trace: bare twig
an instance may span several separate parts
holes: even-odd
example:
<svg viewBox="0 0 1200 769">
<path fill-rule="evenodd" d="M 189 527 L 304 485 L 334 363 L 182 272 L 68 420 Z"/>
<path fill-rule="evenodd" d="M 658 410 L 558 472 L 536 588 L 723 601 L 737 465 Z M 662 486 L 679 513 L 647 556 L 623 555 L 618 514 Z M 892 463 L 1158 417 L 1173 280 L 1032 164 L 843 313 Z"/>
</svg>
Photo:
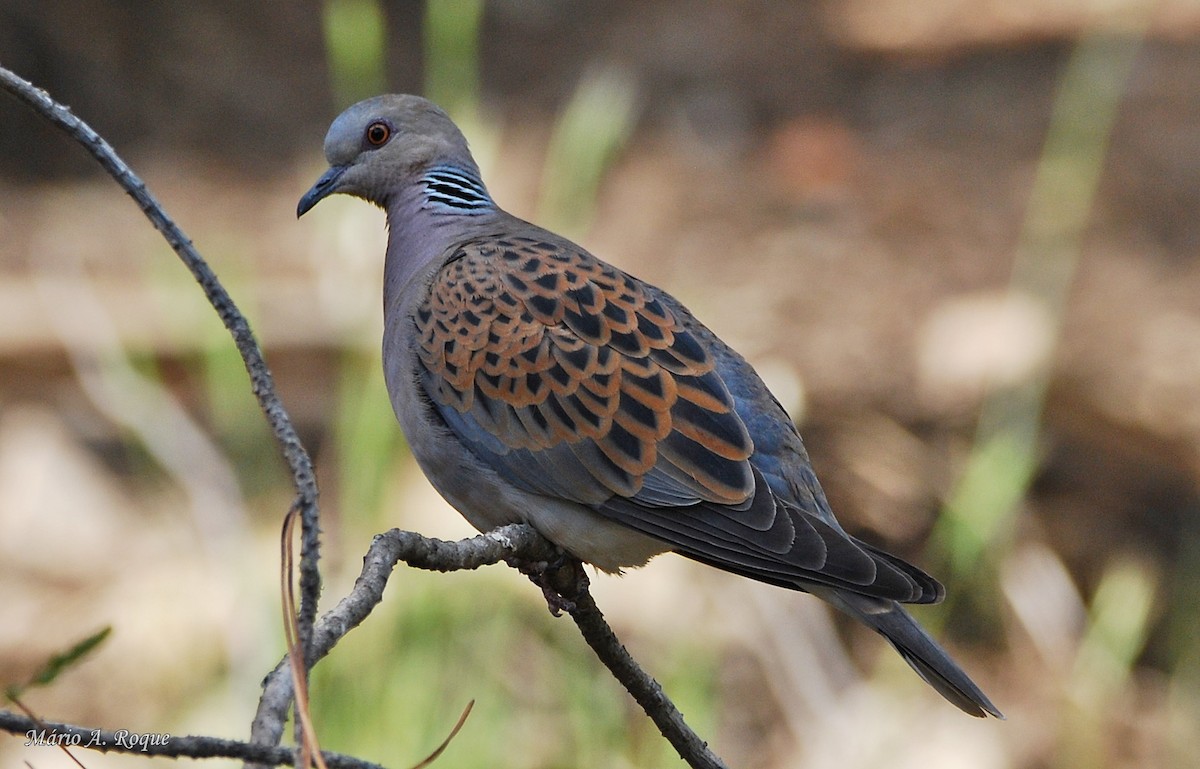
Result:
<svg viewBox="0 0 1200 769">
<path fill-rule="evenodd" d="M 230 758 L 270 766 L 293 764 L 297 754 L 296 749 L 204 736 L 177 736 L 160 733 L 135 733 L 121 730 L 113 731 L 62 723 L 41 721 L 6 710 L 0 710 L 0 731 L 25 736 L 30 745 L 52 745 L 60 743 L 99 751 L 179 758 Z M 385 769 L 381 765 L 325 750 L 322 754 L 329 769 Z"/>
<path fill-rule="evenodd" d="M 456 543 L 427 538 L 413 532 L 394 529 L 376 536 L 364 558 L 363 568 L 352 590 L 314 625 L 311 651 L 313 663 L 327 655 L 346 634 L 368 617 L 380 600 L 396 564 L 402 561 L 412 567 L 438 571 L 469 570 L 502 562 L 514 563 L 526 571 L 546 570 L 546 564 L 563 563 L 546 571 L 548 581 L 571 603 L 570 614 L 597 656 L 638 702 L 689 765 L 698 769 L 724 769 L 724 765 L 692 731 L 656 681 L 642 670 L 619 642 L 588 592 L 588 579 L 579 562 L 569 558 L 530 527 L 516 523 Z M 295 755 L 291 749 L 265 747 L 277 743 L 282 736 L 294 685 L 287 657 L 267 677 L 249 743 L 198 737 L 176 738 L 153 754 L 196 757 L 219 756 L 237 758 L 263 765 L 288 763 Z M 23 734 L 36 726 L 33 720 L 0 711 L 0 730 Z M 329 768 L 375 766 L 368 763 L 322 750 Z M 50 729 L 66 734 L 103 734 L 106 744 L 113 742 L 112 734 L 84 727 L 47 724 Z"/>
<path fill-rule="evenodd" d="M 15 705 L 36 725 L 36 729 L 42 733 L 49 731 L 47 724 L 41 720 L 22 702 L 20 698 L 10 691 L 7 698 Z M 81 769 L 87 769 L 85 765 L 71 752 L 68 745 L 62 743 L 66 741 L 55 744 L 70 760 L 73 763 Z M 27 740 L 31 737 L 27 734 Z M 42 742 L 49 742 L 47 739 Z"/>
<path fill-rule="evenodd" d="M 297 626 L 297 611 L 294 588 L 294 541 L 298 511 L 294 505 L 285 517 L 282 529 L 281 552 L 281 598 L 282 618 L 287 649 L 287 654 L 294 694 L 294 708 L 297 738 L 300 749 L 296 766 L 300 769 L 308 769 L 315 763 L 317 769 L 328 769 L 321 756 L 318 738 L 310 715 L 307 671 L 305 667 L 305 654 L 299 646 L 299 630 Z"/>
<path fill-rule="evenodd" d="M 214 273 L 186 235 L 172 220 L 139 178 L 97 132 L 42 90 L 0 66 L 0 85 L 83 146 L 133 199 L 191 272 L 232 337 L 248 372 L 252 389 L 288 464 L 297 493 L 295 505 L 301 516 L 300 609 L 298 619 L 300 647 L 305 650 L 305 670 L 310 669 L 315 659 L 309 650 L 320 590 L 318 489 L 312 464 L 276 391 L 273 379 L 248 323 Z"/>
<path fill-rule="evenodd" d="M 511 525 L 456 543 L 423 537 L 413 532 L 394 529 L 376 536 L 364 558 L 363 568 L 352 590 L 314 625 L 311 652 L 314 664 L 329 653 L 338 641 L 364 620 L 381 600 L 388 580 L 398 562 L 403 561 L 412 567 L 440 571 L 468 570 L 497 563 L 520 554 L 531 560 L 553 558 L 556 550 L 528 526 Z M 282 735 L 294 691 L 286 657 L 265 679 L 262 697 L 252 725 L 252 741 L 263 744 L 276 744 Z"/>
<path fill-rule="evenodd" d="M 680 755 L 689 765 L 698 769 L 726 769 L 725 765 L 685 722 L 682 715 L 663 691 L 661 685 L 640 667 L 620 642 L 604 618 L 589 591 L 590 580 L 579 559 L 561 556 L 552 560 L 523 558 L 519 555 L 510 561 L 546 591 L 551 611 L 557 616 L 560 607 L 569 613 L 586 641 L 601 661 L 634 698 Z"/>
<path fill-rule="evenodd" d="M 379 602 L 394 567 L 401 561 L 412 567 L 440 571 L 468 570 L 505 561 L 522 567 L 524 571 L 546 570 L 546 564 L 562 562 L 562 566 L 550 567 L 546 574 L 547 583 L 572 605 L 568 610 L 592 650 L 620 683 L 627 689 L 685 761 L 698 769 L 724 769 L 725 765 L 685 723 L 683 717 L 656 681 L 633 660 L 608 625 L 589 593 L 587 575 L 577 560 L 564 558 L 562 552 L 530 527 L 515 523 L 466 540 L 451 542 L 427 538 L 413 532 L 394 529 L 376 536 L 364 559 L 364 566 L 352 590 L 314 625 L 312 653 L 315 662 L 330 652 L 340 639 L 364 620 Z M 254 728 L 269 742 L 267 735 L 282 734 L 292 687 L 286 658 L 268 675 Z"/>
<path fill-rule="evenodd" d="M 578 561 L 569 564 L 577 574 L 576 588 L 564 595 L 573 605 L 568 611 L 586 641 L 601 661 L 634 698 L 680 755 L 689 765 L 698 769 L 726 769 L 726 765 L 685 722 L 681 713 L 663 691 L 661 685 L 641 668 L 620 642 L 605 619 L 588 590 L 588 577 Z"/>
<path fill-rule="evenodd" d="M 248 371 L 253 391 L 289 466 L 298 495 L 296 504 L 302 515 L 302 543 L 300 572 L 301 604 L 299 620 L 302 646 L 307 648 L 320 590 L 319 551 L 318 491 L 312 464 L 275 389 L 273 379 L 248 323 L 214 273 L 184 233 L 165 212 L 140 179 L 97 132 L 42 90 L 0 66 L 0 85 L 83 146 L 133 199 L 191 272 L 232 337 Z"/>
<path fill-rule="evenodd" d="M 475 704 L 475 700 L 470 700 L 464 708 L 458 719 L 445 739 L 424 759 L 416 764 L 410 769 L 425 769 L 433 763 L 440 756 L 463 727 Z"/>
</svg>

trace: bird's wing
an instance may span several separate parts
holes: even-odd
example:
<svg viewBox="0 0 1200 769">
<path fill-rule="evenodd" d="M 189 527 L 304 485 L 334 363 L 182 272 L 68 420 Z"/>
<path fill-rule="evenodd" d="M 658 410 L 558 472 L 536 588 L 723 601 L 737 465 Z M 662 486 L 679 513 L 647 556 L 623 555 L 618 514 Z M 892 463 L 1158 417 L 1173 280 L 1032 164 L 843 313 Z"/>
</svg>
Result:
<svg viewBox="0 0 1200 769">
<path fill-rule="evenodd" d="M 752 459 L 756 446 L 711 350 L 712 335 L 650 286 L 547 234 L 547 238 L 498 236 L 475 239 L 458 247 L 434 278 L 427 297 L 414 314 L 423 388 L 445 424 L 477 457 L 511 483 L 529 492 L 575 501 L 672 545 L 679 552 L 724 569 L 795 589 L 814 583 L 902 601 L 937 600 L 941 586 L 917 570 L 851 539 L 834 522 L 775 495 Z"/>
<path fill-rule="evenodd" d="M 534 491 L 594 505 L 616 495 L 651 505 L 678 506 L 705 501 L 745 507 L 755 488 L 748 460 L 754 446 L 709 355 L 642 283 L 578 250 L 530 238 L 486 238 L 460 246 L 436 276 L 426 300 L 415 313 L 424 388 L 456 434 L 515 483 Z"/>
</svg>

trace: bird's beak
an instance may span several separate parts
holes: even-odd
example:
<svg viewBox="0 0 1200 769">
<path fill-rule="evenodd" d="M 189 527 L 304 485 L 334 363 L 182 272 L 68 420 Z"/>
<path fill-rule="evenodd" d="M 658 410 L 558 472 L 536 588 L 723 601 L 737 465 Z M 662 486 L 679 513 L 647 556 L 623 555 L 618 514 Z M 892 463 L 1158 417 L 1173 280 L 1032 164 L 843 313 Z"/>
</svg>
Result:
<svg viewBox="0 0 1200 769">
<path fill-rule="evenodd" d="M 297 207 L 297 217 L 302 216 L 327 196 L 337 192 L 337 182 L 349 166 L 333 166 L 327 170 L 301 198 Z"/>
</svg>

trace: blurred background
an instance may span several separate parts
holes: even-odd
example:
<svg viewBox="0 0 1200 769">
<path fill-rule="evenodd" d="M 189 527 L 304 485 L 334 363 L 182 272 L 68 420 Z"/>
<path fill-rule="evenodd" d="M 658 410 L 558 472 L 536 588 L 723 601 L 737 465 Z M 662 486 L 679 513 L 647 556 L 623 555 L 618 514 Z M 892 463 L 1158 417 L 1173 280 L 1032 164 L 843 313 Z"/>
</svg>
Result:
<svg viewBox="0 0 1200 769">
<path fill-rule="evenodd" d="M 324 168 L 320 145 L 329 121 L 352 101 L 386 90 L 424 93 L 448 108 L 470 138 L 494 197 L 508 210 L 574 237 L 603 258 L 670 291 L 755 364 L 800 426 L 834 508 L 851 532 L 917 562 L 948 584 L 945 604 L 916 610 L 1009 717 L 1003 722 L 967 719 L 926 687 L 879 638 L 826 613 L 815 599 L 739 580 L 667 555 L 621 578 L 597 576 L 594 591 L 620 636 L 731 767 L 1193 767 L 1200 764 L 1200 120 L 1200 2 L 1062 0 L 494 0 L 234 2 L 230 0 L 0 0 L 0 62 L 72 107 L 116 147 L 207 257 L 250 319 L 322 479 L 326 608 L 349 589 L 373 533 L 395 526 L 449 539 L 473 533 L 424 483 L 395 426 L 378 371 L 383 214 L 355 200 L 334 198 L 297 223 L 294 204 Z M 172 252 L 90 158 L 8 96 L 0 96 L 0 684 L 23 683 L 49 656 L 108 624 L 114 632 L 97 653 L 24 701 L 44 718 L 142 732 L 246 737 L 263 675 L 283 654 L 277 599 L 278 531 L 292 491 L 229 337 Z M 379 610 L 316 668 L 312 705 L 323 747 L 400 767 L 414 765 L 442 740 L 469 699 L 476 709 L 437 765 L 463 767 L 656 767 L 682 764 L 624 692 L 592 658 L 569 620 L 550 618 L 540 594 L 512 570 L 496 567 L 446 576 L 399 569 Z M 0 735 L 0 765 L 68 766 L 64 755 Z M 84 752 L 89 769 L 172 764 Z"/>
</svg>

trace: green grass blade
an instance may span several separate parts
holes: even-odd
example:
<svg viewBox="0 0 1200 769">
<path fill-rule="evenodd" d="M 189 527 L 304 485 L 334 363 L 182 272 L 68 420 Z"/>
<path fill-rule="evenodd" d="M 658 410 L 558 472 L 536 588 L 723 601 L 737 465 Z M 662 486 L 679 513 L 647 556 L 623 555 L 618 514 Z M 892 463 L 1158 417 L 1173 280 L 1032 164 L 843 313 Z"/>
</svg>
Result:
<svg viewBox="0 0 1200 769">
<path fill-rule="evenodd" d="M 50 685 L 61 674 L 81 661 L 107 639 L 112 630 L 111 626 L 107 626 L 80 641 L 65 651 L 53 655 L 47 662 L 30 680 L 25 686 L 13 686 L 8 688 L 6 692 L 9 699 L 17 699 L 28 688 Z"/>
<path fill-rule="evenodd" d="M 1025 294 L 1042 304 L 1052 322 L 1051 334 L 1058 336 L 1067 297 L 1076 272 L 1120 98 L 1144 37 L 1140 32 L 1123 36 L 1095 33 L 1081 39 L 1064 69 L 1043 153 L 1030 194 L 1028 208 L 1014 262 L 1010 290 Z M 1021 386 L 992 393 L 982 408 L 976 441 L 962 479 L 950 496 L 933 538 L 949 559 L 952 580 L 963 581 L 976 576 L 982 563 L 997 562 L 1009 548 L 1005 541 L 1034 476 L 1042 410 L 1050 372 L 1042 370 Z"/>
</svg>

